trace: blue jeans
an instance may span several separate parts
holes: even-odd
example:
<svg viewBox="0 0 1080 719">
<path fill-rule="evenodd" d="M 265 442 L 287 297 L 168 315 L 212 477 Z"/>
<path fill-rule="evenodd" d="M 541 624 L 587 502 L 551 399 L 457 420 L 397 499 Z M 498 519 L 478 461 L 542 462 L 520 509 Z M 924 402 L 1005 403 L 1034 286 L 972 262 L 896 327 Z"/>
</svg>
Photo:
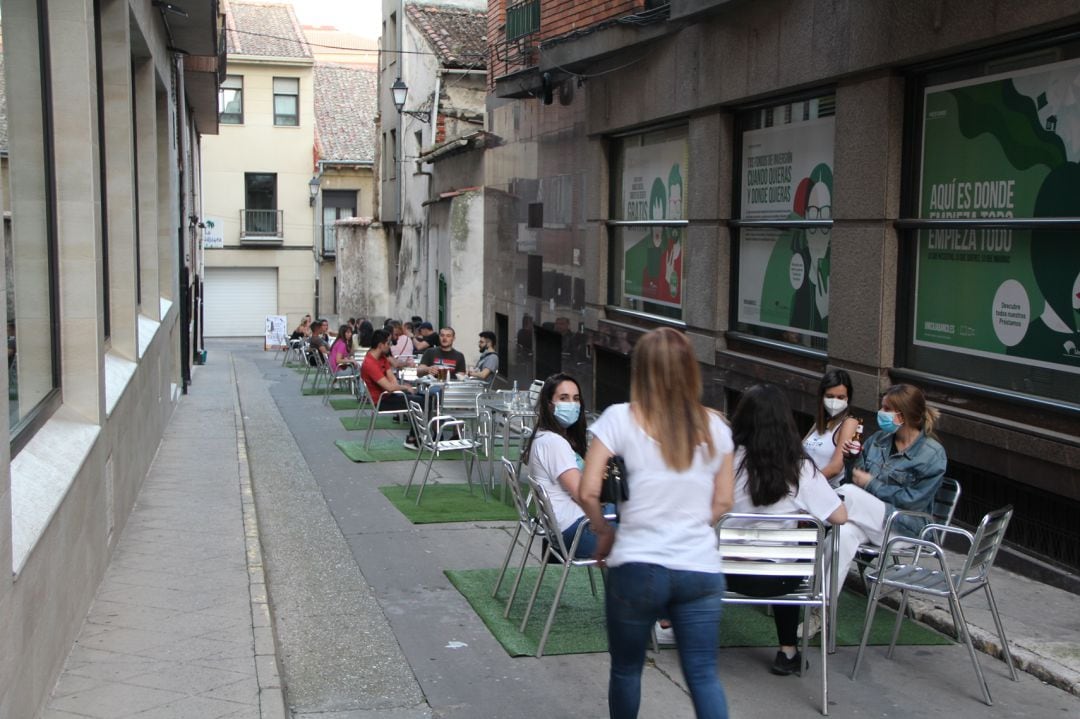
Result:
<svg viewBox="0 0 1080 719">
<path fill-rule="evenodd" d="M 597 541 L 597 535 L 593 532 L 591 524 L 583 530 L 573 557 L 579 559 L 589 559 L 593 557 L 596 551 Z M 564 530 L 563 528 L 562 534 L 566 548 L 570 549 L 575 535 L 580 524 L 585 521 L 587 517 L 581 517 Z M 601 511 L 606 515 L 614 514 L 615 506 L 609 503 L 601 506 Z M 615 522 L 609 520 L 610 525 L 617 526 Z"/>
<path fill-rule="evenodd" d="M 672 620 L 681 666 L 690 690 L 697 719 L 724 719 L 728 716 L 725 694 L 717 673 L 718 632 L 725 581 L 724 574 L 674 570 L 655 564 L 632 563 L 609 568 L 606 583 L 606 605 L 610 661 L 609 710 L 611 719 L 636 719 L 640 703 L 641 674 L 653 624 L 658 618 L 666 617 Z"/>
</svg>

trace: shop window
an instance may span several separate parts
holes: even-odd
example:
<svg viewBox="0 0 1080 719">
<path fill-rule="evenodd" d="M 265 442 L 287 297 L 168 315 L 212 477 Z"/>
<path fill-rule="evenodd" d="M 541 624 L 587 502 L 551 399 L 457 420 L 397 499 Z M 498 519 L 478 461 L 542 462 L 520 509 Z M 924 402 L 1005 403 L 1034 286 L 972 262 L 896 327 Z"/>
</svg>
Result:
<svg viewBox="0 0 1080 719">
<path fill-rule="evenodd" d="M 1080 71 L 1080 48 L 1061 48 L 1052 55 L 1059 61 L 1046 64 L 1046 52 L 945 70 L 922 77 L 910 148 L 917 152 L 908 162 L 909 189 L 904 208 L 904 292 L 910 297 L 900 318 L 901 365 L 959 381 L 1055 400 L 1076 409 L 1080 394 L 1080 194 L 1080 107 L 1073 102 L 1073 88 Z"/>
<path fill-rule="evenodd" d="M 9 421 L 14 452 L 21 446 L 59 403 L 59 326 L 57 310 L 58 280 L 51 117 L 43 93 L 50 87 L 47 46 L 41 30 L 47 26 L 44 2 L 4 0 L 2 7 L 2 43 L 0 49 L 5 92 L 0 99 L 0 109 L 6 120 L 0 194 L 3 213 L 9 394 Z"/>
<path fill-rule="evenodd" d="M 240 124 L 244 123 L 243 108 L 243 77 L 238 75 L 227 75 L 218 90 L 219 122 L 223 124 Z"/>
<path fill-rule="evenodd" d="M 609 300 L 611 306 L 681 321 L 684 294 L 682 266 L 685 228 L 687 224 L 685 202 L 688 173 L 688 143 L 685 125 L 618 138 L 614 141 L 612 218 L 608 223 L 611 238 Z"/>
<path fill-rule="evenodd" d="M 835 97 L 827 95 L 751 110 L 739 115 L 740 145 L 740 165 L 736 201 L 737 210 L 733 294 L 733 325 L 738 333 L 825 352 L 828 333 L 833 174 Z"/>
<path fill-rule="evenodd" d="M 274 126 L 299 126 L 299 78 L 286 78 L 274 77 L 273 82 L 273 96 Z"/>
</svg>

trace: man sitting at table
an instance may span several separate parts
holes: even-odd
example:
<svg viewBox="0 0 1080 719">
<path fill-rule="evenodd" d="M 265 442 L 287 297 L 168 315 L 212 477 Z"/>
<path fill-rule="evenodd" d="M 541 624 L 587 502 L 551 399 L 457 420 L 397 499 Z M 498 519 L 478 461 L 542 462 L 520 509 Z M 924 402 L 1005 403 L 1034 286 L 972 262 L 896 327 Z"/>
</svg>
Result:
<svg viewBox="0 0 1080 719">
<path fill-rule="evenodd" d="M 443 327 L 439 332 L 439 347 L 426 350 L 422 356 L 418 371 L 418 376 L 434 375 L 442 379 L 451 379 L 453 374 L 463 374 L 467 371 L 467 367 L 464 355 L 453 347 L 456 332 L 450 327 Z"/>
<path fill-rule="evenodd" d="M 396 320 L 390 323 L 391 339 L 391 356 L 396 359 L 403 360 L 414 355 L 414 350 L 412 338 L 406 333 L 401 322 Z"/>
<path fill-rule="evenodd" d="M 361 377 L 365 383 L 372 400 L 377 407 L 381 396 L 387 392 L 401 391 L 407 393 L 404 401 L 400 395 L 388 395 L 382 402 L 381 409 L 386 410 L 406 409 L 405 401 L 414 401 L 423 406 L 424 401 L 422 396 L 414 393 L 414 388 L 410 383 L 399 383 L 393 372 L 389 357 L 391 343 L 389 333 L 384 330 L 376 330 L 373 334 L 371 348 L 365 356 L 361 368 Z M 418 449 L 415 434 L 411 430 L 403 446 L 412 449 Z"/>
<path fill-rule="evenodd" d="M 326 320 L 320 318 L 314 321 L 311 325 L 311 335 L 309 339 L 309 347 L 312 354 L 310 358 L 310 363 L 314 366 L 318 366 L 319 359 L 313 354 L 317 352 L 322 355 L 322 361 L 325 362 L 329 353 L 329 344 L 326 339 L 325 334 L 327 325 Z"/>
<path fill-rule="evenodd" d="M 422 322 L 415 325 L 415 332 L 413 336 L 414 349 L 418 352 L 423 352 L 431 348 L 438 346 L 438 336 L 434 331 L 431 322 Z"/>
<path fill-rule="evenodd" d="M 490 380 L 493 374 L 497 373 L 499 368 L 499 358 L 495 348 L 497 341 L 496 336 L 493 332 L 485 330 L 479 333 L 478 347 L 480 355 L 474 368 L 468 371 L 468 376 L 486 381 Z"/>
</svg>

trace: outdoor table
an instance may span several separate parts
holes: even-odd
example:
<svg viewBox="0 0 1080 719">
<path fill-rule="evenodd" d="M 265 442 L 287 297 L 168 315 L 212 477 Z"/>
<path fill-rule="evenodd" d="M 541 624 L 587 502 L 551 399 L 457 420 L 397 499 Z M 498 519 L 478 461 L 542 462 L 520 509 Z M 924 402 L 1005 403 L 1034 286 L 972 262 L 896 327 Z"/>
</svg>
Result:
<svg viewBox="0 0 1080 719">
<path fill-rule="evenodd" d="M 512 393 L 499 392 L 496 397 L 480 397 L 477 401 L 478 410 L 486 410 L 493 415 L 502 415 L 505 419 L 503 438 L 502 458 L 510 459 L 510 433 L 509 429 L 514 419 L 521 420 L 523 431 L 527 423 L 530 427 L 539 417 L 529 402 L 528 393 L 519 393 L 519 397 L 515 399 Z M 493 446 L 485 448 L 488 454 L 489 470 L 489 476 L 494 478 L 494 459 Z M 492 426 L 494 430 L 494 421 Z"/>
</svg>

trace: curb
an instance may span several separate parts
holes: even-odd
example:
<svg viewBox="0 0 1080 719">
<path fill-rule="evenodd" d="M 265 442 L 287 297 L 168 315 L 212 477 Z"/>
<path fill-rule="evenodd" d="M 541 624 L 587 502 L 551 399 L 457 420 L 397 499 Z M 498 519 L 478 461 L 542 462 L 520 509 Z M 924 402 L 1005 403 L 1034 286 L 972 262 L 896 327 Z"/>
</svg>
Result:
<svg viewBox="0 0 1080 719">
<path fill-rule="evenodd" d="M 236 380 L 235 366 L 230 356 L 230 372 L 234 389 L 233 402 L 245 541 L 257 682 L 259 689 L 259 706 L 261 719 L 288 719 L 291 715 L 286 708 L 285 691 L 282 681 L 268 596 L 249 464 L 247 456 L 247 445 Z"/>
</svg>

